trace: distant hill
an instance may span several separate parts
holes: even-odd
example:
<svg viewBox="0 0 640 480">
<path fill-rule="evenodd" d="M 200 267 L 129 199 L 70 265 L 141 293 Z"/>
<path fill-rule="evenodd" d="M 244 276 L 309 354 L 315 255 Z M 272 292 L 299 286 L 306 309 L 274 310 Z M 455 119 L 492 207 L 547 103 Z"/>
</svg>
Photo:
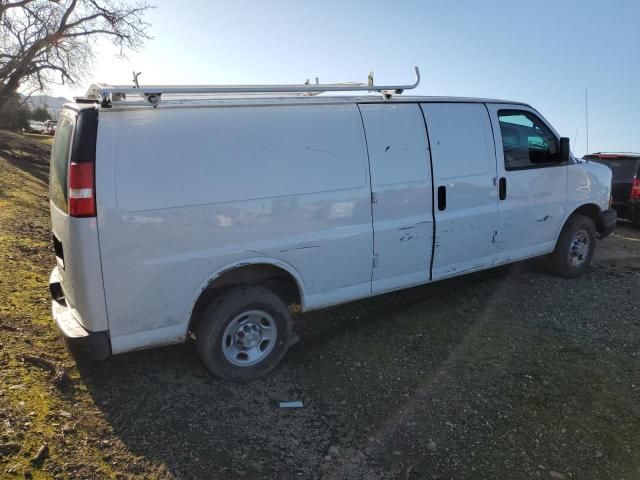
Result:
<svg viewBox="0 0 640 480">
<path fill-rule="evenodd" d="M 51 113 L 54 118 L 58 118 L 57 117 L 64 104 L 72 101 L 64 97 L 54 97 L 46 95 L 32 95 L 27 102 L 30 108 L 33 109 L 40 107 L 44 107 L 48 109 Z"/>
</svg>

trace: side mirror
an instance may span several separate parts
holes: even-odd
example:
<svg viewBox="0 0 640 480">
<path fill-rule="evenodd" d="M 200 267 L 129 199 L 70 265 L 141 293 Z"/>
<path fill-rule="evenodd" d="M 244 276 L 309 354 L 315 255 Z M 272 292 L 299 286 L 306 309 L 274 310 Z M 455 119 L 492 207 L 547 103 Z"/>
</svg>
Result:
<svg viewBox="0 0 640 480">
<path fill-rule="evenodd" d="M 568 163 L 570 159 L 570 139 L 567 137 L 561 137 L 560 140 L 559 150 L 560 152 L 560 162 L 563 163 Z"/>
</svg>

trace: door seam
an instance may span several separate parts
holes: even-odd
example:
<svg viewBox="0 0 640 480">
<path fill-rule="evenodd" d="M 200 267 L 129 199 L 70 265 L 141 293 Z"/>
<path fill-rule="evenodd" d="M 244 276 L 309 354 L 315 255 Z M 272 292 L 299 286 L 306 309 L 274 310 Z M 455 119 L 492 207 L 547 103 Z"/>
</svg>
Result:
<svg viewBox="0 0 640 480">
<path fill-rule="evenodd" d="M 483 104 L 487 113 L 491 130 L 492 141 L 494 148 L 495 174 L 494 179 L 494 184 L 497 188 L 496 195 L 496 228 L 493 240 L 494 246 L 496 237 L 499 235 L 499 226 L 501 218 L 500 211 L 499 185 L 500 174 L 498 166 L 498 159 L 497 152 L 496 137 L 493 125 L 491 114 L 486 103 Z M 493 258 L 491 263 L 492 267 L 496 265 L 496 259 L 497 251 L 494 251 Z M 505 178 L 506 180 L 506 173 Z"/>
<path fill-rule="evenodd" d="M 373 189 L 371 169 L 369 151 L 366 130 L 361 110 L 359 104 L 356 104 L 361 122 L 366 154 L 368 171 L 369 172 L 370 208 L 370 216 L 372 236 L 372 257 L 370 279 L 370 291 L 373 295 L 373 281 L 374 273 L 373 260 L 375 257 L 375 251 L 376 245 L 375 240 L 374 213 L 373 211 L 374 205 L 372 201 L 373 195 Z"/>
<path fill-rule="evenodd" d="M 425 115 L 422 102 L 419 107 L 424 123 L 427 140 L 429 165 L 431 174 L 431 183 L 432 205 L 431 211 L 432 217 L 432 241 L 431 254 L 429 268 L 429 281 L 433 281 L 433 267 L 435 254 L 436 236 L 435 200 L 435 180 L 433 166 L 433 158 L 428 127 Z"/>
</svg>

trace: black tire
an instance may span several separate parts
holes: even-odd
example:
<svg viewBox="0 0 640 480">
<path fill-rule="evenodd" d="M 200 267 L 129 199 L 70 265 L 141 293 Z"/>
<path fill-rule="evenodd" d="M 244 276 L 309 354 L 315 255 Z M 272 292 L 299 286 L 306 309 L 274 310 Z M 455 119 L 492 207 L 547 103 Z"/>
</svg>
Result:
<svg viewBox="0 0 640 480">
<path fill-rule="evenodd" d="M 280 362 L 287 350 L 291 336 L 292 323 L 288 308 L 280 298 L 271 291 L 265 288 L 257 286 L 231 288 L 213 299 L 203 312 L 195 326 L 196 346 L 197 351 L 202 361 L 208 370 L 216 376 L 224 379 L 241 382 L 247 382 L 258 378 L 268 373 Z M 229 335 L 227 329 L 233 321 L 240 322 L 243 314 L 252 311 L 260 311 L 266 313 L 275 324 L 277 330 L 277 334 L 270 352 L 256 363 L 239 366 L 232 363 L 225 355 L 223 348 L 223 336 L 227 333 L 225 341 L 237 337 Z"/>
<path fill-rule="evenodd" d="M 589 267 L 593 258 L 595 251 L 597 235 L 594 223 L 590 218 L 579 214 L 574 214 L 566 222 L 560 235 L 554 250 L 547 258 L 547 267 L 554 273 L 565 278 L 575 278 L 581 276 Z M 572 246 L 578 232 L 584 232 L 588 238 L 588 251 L 581 255 L 574 255 L 581 263 L 578 265 L 573 264 L 571 260 L 571 254 Z"/>
</svg>

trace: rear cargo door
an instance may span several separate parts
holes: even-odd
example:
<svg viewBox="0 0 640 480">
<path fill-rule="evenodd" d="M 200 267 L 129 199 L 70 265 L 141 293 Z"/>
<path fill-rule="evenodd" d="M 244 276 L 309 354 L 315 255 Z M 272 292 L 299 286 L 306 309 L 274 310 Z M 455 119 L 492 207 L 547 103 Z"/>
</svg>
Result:
<svg viewBox="0 0 640 480">
<path fill-rule="evenodd" d="M 423 118 L 418 104 L 360 104 L 360 109 L 365 129 L 371 174 L 373 228 L 374 232 L 374 255 L 372 275 L 372 289 L 374 293 L 426 282 L 430 279 L 429 270 L 433 241 L 432 185 L 428 142 Z"/>
</svg>

